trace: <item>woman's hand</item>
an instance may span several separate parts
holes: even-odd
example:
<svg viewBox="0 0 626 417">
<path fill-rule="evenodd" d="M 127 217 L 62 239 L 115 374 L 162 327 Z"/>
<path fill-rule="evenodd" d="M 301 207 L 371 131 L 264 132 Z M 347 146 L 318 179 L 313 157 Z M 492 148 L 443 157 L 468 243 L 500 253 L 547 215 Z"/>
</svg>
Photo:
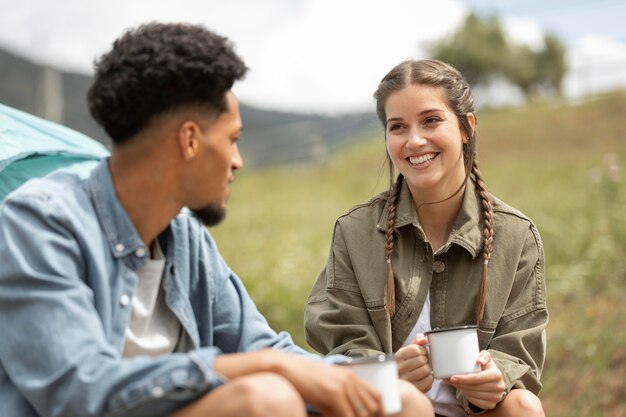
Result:
<svg viewBox="0 0 626 417">
<path fill-rule="evenodd" d="M 428 392 L 432 386 L 434 380 L 431 367 L 428 360 L 427 351 L 425 346 L 428 342 L 427 338 L 422 334 L 418 334 L 410 345 L 400 348 L 395 355 L 398 367 L 400 378 L 408 381 L 414 384 L 421 392 Z"/>
<path fill-rule="evenodd" d="M 458 389 L 463 393 L 470 403 L 485 410 L 493 409 L 506 395 L 504 378 L 502 372 L 497 368 L 488 351 L 481 351 L 476 362 L 480 365 L 481 369 L 478 373 L 463 375 L 456 375 L 446 380 L 446 383 L 452 385 Z"/>
</svg>

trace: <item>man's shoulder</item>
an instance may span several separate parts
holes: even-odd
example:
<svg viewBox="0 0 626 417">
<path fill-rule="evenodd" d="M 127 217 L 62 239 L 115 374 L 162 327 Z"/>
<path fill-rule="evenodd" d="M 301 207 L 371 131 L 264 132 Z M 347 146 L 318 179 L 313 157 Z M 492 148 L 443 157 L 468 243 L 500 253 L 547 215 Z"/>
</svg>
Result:
<svg viewBox="0 0 626 417">
<path fill-rule="evenodd" d="M 15 190 L 8 194 L 4 202 L 8 204 L 14 203 L 19 204 L 26 204 L 30 206 L 34 206 L 38 205 L 49 210 L 57 210 L 61 208 L 68 208 L 71 210 L 76 210 L 88 204 L 89 198 L 85 184 L 85 180 L 74 174 L 58 171 L 44 177 L 35 178 L 31 179 Z"/>
<path fill-rule="evenodd" d="M 58 250 L 60 245 L 72 250 L 78 250 L 76 243 L 80 244 L 97 241 L 101 233 L 99 220 L 81 180 L 67 173 L 56 173 L 49 176 L 32 179 L 8 195 L 0 209 L 0 235 L 6 236 L 11 235 L 21 242 L 19 250 L 27 252 L 39 247 L 43 251 L 44 246 L 53 247 Z M 9 250 L 5 245 L 4 250 Z"/>
</svg>

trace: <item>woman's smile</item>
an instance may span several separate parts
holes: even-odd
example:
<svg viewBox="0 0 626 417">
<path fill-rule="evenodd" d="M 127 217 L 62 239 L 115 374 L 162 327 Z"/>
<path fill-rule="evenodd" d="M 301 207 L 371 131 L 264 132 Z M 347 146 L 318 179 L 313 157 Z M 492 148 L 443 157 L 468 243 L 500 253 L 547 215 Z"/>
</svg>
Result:
<svg viewBox="0 0 626 417">
<path fill-rule="evenodd" d="M 410 165 L 417 168 L 423 168 L 430 165 L 429 162 L 433 161 L 438 157 L 439 153 L 432 152 L 416 156 L 411 156 L 407 158 Z"/>
</svg>

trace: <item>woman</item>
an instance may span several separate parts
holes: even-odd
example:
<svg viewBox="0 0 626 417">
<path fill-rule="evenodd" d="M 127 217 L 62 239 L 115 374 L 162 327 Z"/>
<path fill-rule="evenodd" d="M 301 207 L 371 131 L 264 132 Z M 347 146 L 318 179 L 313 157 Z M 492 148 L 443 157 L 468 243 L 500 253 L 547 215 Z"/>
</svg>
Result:
<svg viewBox="0 0 626 417">
<path fill-rule="evenodd" d="M 401 378 L 410 381 L 431 398 L 436 414 L 451 417 L 482 413 L 486 416 L 544 416 L 541 404 L 536 395 L 541 387 L 539 380 L 545 356 L 545 328 L 548 318 L 545 296 L 543 249 L 538 232 L 529 218 L 490 195 L 476 164 L 476 119 L 471 91 L 466 81 L 456 69 L 438 60 L 406 61 L 394 68 L 382 79 L 375 94 L 378 115 L 383 125 L 391 177 L 399 170 L 399 175 L 388 191 L 352 209 L 336 222 L 328 263 L 312 289 L 305 311 L 306 338 L 313 348 L 324 354 L 368 355 L 395 352 Z M 470 375 L 456 375 L 444 381 L 433 379 L 427 356 L 425 332 L 432 329 L 477 324 L 481 351 L 478 361 L 481 371 Z"/>
</svg>

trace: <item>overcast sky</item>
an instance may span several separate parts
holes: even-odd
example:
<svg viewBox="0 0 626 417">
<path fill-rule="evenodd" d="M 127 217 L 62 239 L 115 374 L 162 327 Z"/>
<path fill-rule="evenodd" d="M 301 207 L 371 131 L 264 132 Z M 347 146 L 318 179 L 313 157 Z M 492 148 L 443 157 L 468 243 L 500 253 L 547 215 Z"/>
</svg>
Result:
<svg viewBox="0 0 626 417">
<path fill-rule="evenodd" d="M 472 9 L 486 14 L 499 12 L 510 37 L 540 48 L 543 31 L 549 30 L 562 37 L 569 47 L 568 60 L 575 66 L 588 66 L 608 58 L 620 60 L 626 66 L 626 1 L 534 0 L 437 0 L 182 0 L 170 1 L 148 0 L 0 0 L 0 45 L 36 61 L 67 70 L 90 74 L 94 58 L 107 50 L 113 40 L 127 28 L 149 21 L 182 21 L 201 24 L 231 39 L 251 70 L 244 81 L 236 85 L 235 92 L 246 103 L 272 109 L 332 113 L 373 109 L 372 93 L 381 77 L 393 66 L 405 59 L 426 57 L 425 44 L 451 33 Z M 605 76 L 594 83 L 622 82 L 626 69 L 622 66 L 618 75 Z M 568 79 L 566 88 L 574 94 L 580 87 L 580 76 Z M 594 75 L 592 67 L 583 74 L 588 78 Z"/>
</svg>

